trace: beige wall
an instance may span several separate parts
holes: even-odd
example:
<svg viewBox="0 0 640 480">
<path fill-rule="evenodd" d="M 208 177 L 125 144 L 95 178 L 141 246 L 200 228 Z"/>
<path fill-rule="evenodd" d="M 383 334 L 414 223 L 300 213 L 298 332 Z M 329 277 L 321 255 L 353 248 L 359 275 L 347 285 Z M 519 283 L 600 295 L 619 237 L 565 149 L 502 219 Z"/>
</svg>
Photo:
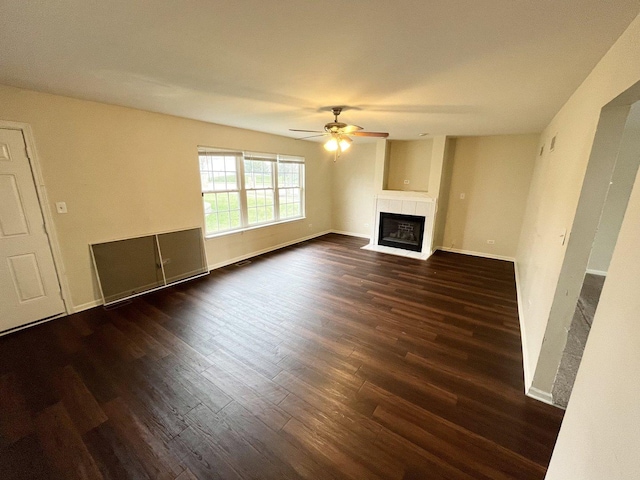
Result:
<svg viewBox="0 0 640 480">
<path fill-rule="evenodd" d="M 514 258 L 516 252 L 526 200 L 536 154 L 539 135 L 509 135 L 505 136 L 471 137 L 461 137 L 456 140 L 451 174 L 446 221 L 442 243 L 442 247 L 500 257 Z M 495 244 L 488 244 L 486 240 L 494 240 Z M 459 198 L 464 193 L 465 199 Z"/>
<path fill-rule="evenodd" d="M 601 109 L 606 104 L 640 79 L 640 18 L 636 18 L 626 31 L 603 58 L 582 85 L 571 97 L 542 134 L 542 139 L 546 147 L 545 154 L 536 161 L 532 183 L 516 258 L 521 322 L 525 363 L 525 387 L 529 389 L 536 371 L 553 299 L 557 288 L 567 243 L 563 235 L 571 229 Z M 557 135 L 555 152 L 549 152 L 550 139 Z M 555 373 L 554 365 L 547 365 L 550 374 Z"/>
<path fill-rule="evenodd" d="M 429 181 L 433 143 L 433 139 L 427 138 L 426 139 L 413 141 L 389 141 L 389 169 L 388 174 L 387 189 L 392 190 L 419 191 L 426 192 L 429 186 Z M 410 184 L 404 184 L 404 180 L 409 180 Z"/>
<path fill-rule="evenodd" d="M 351 149 L 331 165 L 332 183 L 332 198 L 333 206 L 332 215 L 333 219 L 332 228 L 337 231 L 370 237 L 372 227 L 375 189 L 374 183 L 377 143 L 361 143 L 353 145 Z"/>
<path fill-rule="evenodd" d="M 68 213 L 61 215 L 52 210 L 74 306 L 91 304 L 99 298 L 90 259 L 88 244 L 119 238 L 203 225 L 197 154 L 197 145 L 302 155 L 306 157 L 306 219 L 211 239 L 206 242 L 209 264 L 214 265 L 331 229 L 331 205 L 330 168 L 332 163 L 319 144 L 195 121 L 171 116 L 0 86 L 0 119 L 31 124 L 51 208 L 58 200 L 67 202 Z"/>
<path fill-rule="evenodd" d="M 584 480 L 628 480 L 638 478 L 640 470 L 640 457 L 637 452 L 640 441 L 640 378 L 637 373 L 640 369 L 640 322 L 637 317 L 640 310 L 640 252 L 638 241 L 640 235 L 640 175 L 638 175 L 611 262 L 608 274 L 573 390 L 547 474 L 547 480 L 579 479 Z"/>
</svg>

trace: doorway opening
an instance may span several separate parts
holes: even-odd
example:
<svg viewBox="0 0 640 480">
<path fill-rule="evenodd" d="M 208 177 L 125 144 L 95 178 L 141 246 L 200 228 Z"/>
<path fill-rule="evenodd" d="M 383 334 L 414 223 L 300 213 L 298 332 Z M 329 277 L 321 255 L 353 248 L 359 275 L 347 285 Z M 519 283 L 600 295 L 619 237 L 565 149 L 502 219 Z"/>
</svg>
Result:
<svg viewBox="0 0 640 480">
<path fill-rule="evenodd" d="M 595 137 L 552 306 L 533 385 L 538 390 L 551 393 L 553 403 L 563 408 L 567 406 L 596 311 L 600 294 L 606 283 L 606 275 L 640 163 L 640 82 L 602 109 Z"/>
</svg>

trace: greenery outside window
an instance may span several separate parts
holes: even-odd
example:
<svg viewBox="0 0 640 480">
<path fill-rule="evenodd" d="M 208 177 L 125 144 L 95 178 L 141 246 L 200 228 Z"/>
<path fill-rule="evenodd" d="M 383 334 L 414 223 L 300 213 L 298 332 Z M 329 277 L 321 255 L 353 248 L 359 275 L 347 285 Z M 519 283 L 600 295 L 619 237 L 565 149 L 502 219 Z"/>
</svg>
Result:
<svg viewBox="0 0 640 480">
<path fill-rule="evenodd" d="M 304 217 L 304 157 L 248 152 L 238 152 L 207 148 L 199 148 L 199 157 L 206 235 L 212 235 L 262 225 L 267 225 L 286 220 Z"/>
</svg>

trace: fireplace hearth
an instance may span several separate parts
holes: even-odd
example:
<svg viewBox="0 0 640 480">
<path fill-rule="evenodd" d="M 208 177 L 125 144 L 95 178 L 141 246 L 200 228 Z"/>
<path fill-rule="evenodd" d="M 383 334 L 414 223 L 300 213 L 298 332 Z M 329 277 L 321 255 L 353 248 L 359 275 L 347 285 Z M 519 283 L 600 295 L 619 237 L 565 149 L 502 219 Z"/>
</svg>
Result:
<svg viewBox="0 0 640 480">
<path fill-rule="evenodd" d="M 380 245 L 418 252 L 422 251 L 423 238 L 425 223 L 425 217 L 419 216 L 380 212 L 378 243 Z"/>
</svg>

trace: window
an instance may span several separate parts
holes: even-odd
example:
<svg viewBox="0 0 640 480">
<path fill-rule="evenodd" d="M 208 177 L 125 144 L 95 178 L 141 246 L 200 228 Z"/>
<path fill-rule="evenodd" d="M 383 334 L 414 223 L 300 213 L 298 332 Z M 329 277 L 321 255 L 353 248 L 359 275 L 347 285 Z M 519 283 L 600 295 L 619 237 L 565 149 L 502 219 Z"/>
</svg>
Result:
<svg viewBox="0 0 640 480">
<path fill-rule="evenodd" d="M 304 216 L 304 157 L 271 154 L 227 151 L 201 148 L 199 152 L 199 158 L 204 209 L 206 234 L 210 235 L 262 225 L 267 225 Z"/>
<path fill-rule="evenodd" d="M 303 215 L 302 206 L 302 181 L 304 173 L 303 168 L 303 164 L 297 161 L 295 157 L 282 157 L 279 162 L 278 167 L 278 185 L 279 215 L 279 219 L 295 218 Z"/>
</svg>

